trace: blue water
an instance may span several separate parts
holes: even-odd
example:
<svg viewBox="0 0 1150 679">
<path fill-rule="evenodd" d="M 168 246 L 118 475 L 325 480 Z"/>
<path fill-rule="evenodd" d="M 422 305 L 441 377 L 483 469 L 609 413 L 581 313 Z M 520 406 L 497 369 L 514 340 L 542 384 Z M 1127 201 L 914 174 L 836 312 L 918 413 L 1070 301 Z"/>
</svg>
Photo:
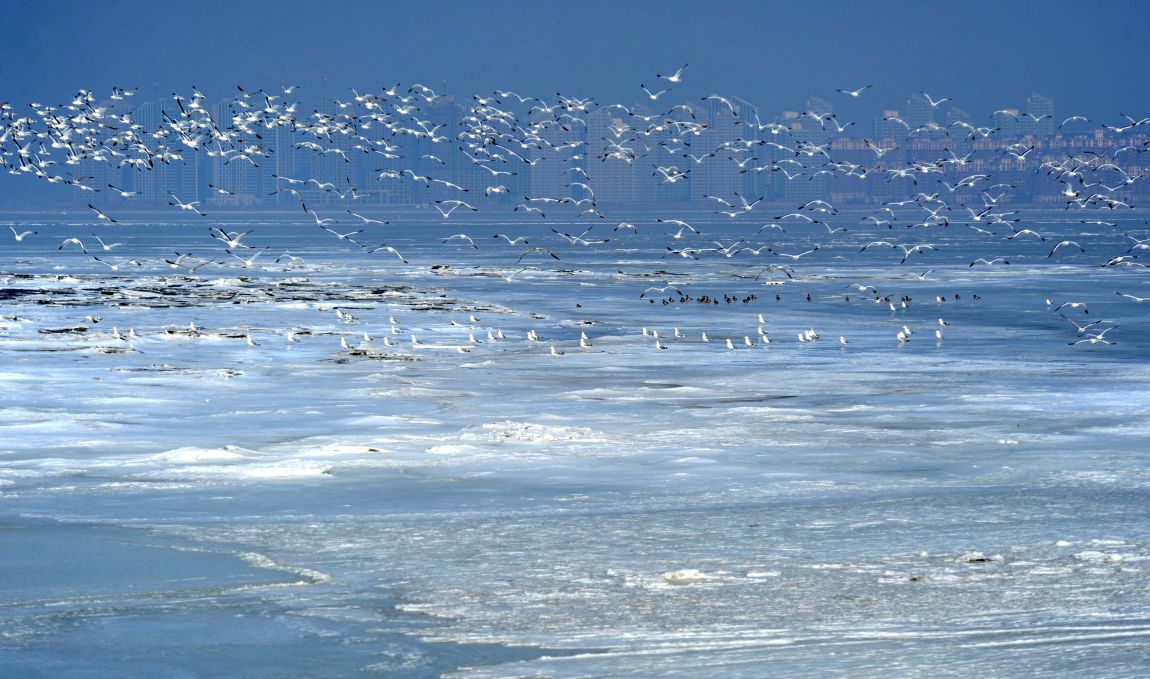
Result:
<svg viewBox="0 0 1150 679">
<path fill-rule="evenodd" d="M 1144 214 L 1110 227 L 1082 224 L 1075 213 L 1030 211 L 1027 224 L 1048 242 L 986 235 L 963 226 L 889 232 L 843 214 L 846 233 L 799 223 L 755 233 L 764 223 L 676 213 L 703 231 L 698 248 L 744 240 L 803 258 L 703 253 L 697 261 L 666 252 L 683 245 L 654 214 L 621 215 L 638 233 L 598 223 L 589 235 L 611 243 L 573 246 L 550 230 L 580 233 L 589 223 L 405 216 L 364 236 L 402 252 L 369 255 L 303 221 L 278 215 L 233 222 L 141 215 L 97 232 L 120 247 L 99 256 L 121 267 L 117 272 L 60 241 L 76 235 L 94 251 L 88 219 L 20 217 L 0 223 L 38 230 L 37 237 L 3 245 L 0 273 L 0 671 L 7 676 L 293 676 L 518 677 L 707 676 L 1139 676 L 1150 663 L 1147 583 L 1150 321 L 1142 305 L 1117 293 L 1150 296 L 1144 267 L 1099 266 L 1148 234 Z M 268 249 L 247 269 L 206 233 L 209 225 L 253 231 L 243 242 Z M 901 251 L 864 245 L 875 240 L 935 246 L 900 263 Z M 214 260 L 193 272 L 164 264 L 178 252 Z M 524 235 L 561 259 L 507 244 L 495 234 Z M 647 294 L 670 282 L 692 300 Z M 1104 344 L 1069 346 L 1111 325 Z M 1048 252 L 1065 237 L 1086 249 Z M 970 265 L 977 257 L 1002 257 L 1011 264 Z M 466 232 L 479 246 L 442 240 Z M 285 250 L 303 261 L 274 263 Z"/>
</svg>

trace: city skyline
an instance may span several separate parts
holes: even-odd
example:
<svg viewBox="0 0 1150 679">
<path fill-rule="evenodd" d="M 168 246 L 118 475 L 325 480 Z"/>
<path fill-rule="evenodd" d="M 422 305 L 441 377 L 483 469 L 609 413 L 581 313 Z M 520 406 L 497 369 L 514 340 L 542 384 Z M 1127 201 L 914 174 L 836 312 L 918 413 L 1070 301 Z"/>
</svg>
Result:
<svg viewBox="0 0 1150 679">
<path fill-rule="evenodd" d="M 533 195 L 585 199 L 570 187 L 577 178 L 600 190 L 594 205 L 651 206 L 660 202 L 687 203 L 742 194 L 777 202 L 826 198 L 842 203 L 875 204 L 905 189 L 890 173 L 915 164 L 948 162 L 972 172 L 991 171 L 1013 186 L 1018 203 L 1063 203 L 1057 183 L 1038 181 L 1042 164 L 1092 150 L 1103 151 L 1121 134 L 1127 145 L 1145 146 L 1146 134 L 1072 116 L 1062 117 L 1053 99 L 1031 92 L 1022 106 L 974 116 L 950 102 L 931 102 L 925 93 L 911 94 L 900 108 L 887 108 L 868 122 L 841 120 L 835 117 L 836 100 L 812 96 L 798 109 L 764 115 L 751 101 L 713 97 L 678 105 L 699 127 L 686 134 L 659 129 L 675 112 L 638 104 L 632 107 L 588 102 L 568 129 L 561 125 L 546 134 L 552 149 L 531 149 L 499 171 L 467 152 L 465 136 L 419 135 L 397 140 L 383 153 L 362 134 L 338 134 L 325 141 L 297 130 L 292 116 L 263 121 L 264 134 L 224 146 L 172 135 L 174 112 L 182 112 L 186 94 L 139 102 L 121 95 L 101 99 L 91 92 L 88 105 L 137 126 L 144 137 L 160 139 L 161 162 L 119 159 L 82 153 L 68 156 L 68 177 L 82 177 L 78 192 L 55 186 L 29 186 L 7 177 L 1 184 L 9 209 L 34 204 L 79 208 L 96 198 L 108 204 L 152 208 L 177 199 L 219 207 L 278 207 L 291 211 L 305 195 L 313 207 L 344 202 L 369 205 L 417 205 L 451 197 L 450 193 L 401 181 L 403 172 L 447 177 L 495 205 L 509 205 Z M 423 124 L 441 130 L 456 129 L 488 108 L 540 124 L 553 124 L 548 115 L 532 112 L 543 103 L 439 94 L 413 106 Z M 354 122 L 371 111 L 363 94 L 353 92 L 358 100 L 297 101 L 284 93 L 268 96 L 268 105 L 292 110 L 314 108 L 313 116 Z M 247 93 L 216 101 L 194 88 L 191 98 L 207 120 L 225 130 L 245 125 Z M 276 177 L 292 179 L 297 172 L 316 179 L 316 186 L 292 189 Z M 1146 190 L 1132 181 L 1123 187 L 1126 198 L 1144 199 Z M 675 167 L 684 181 L 657 178 L 660 167 Z M 1139 157 L 1125 166 L 1132 177 L 1145 172 Z M 9 164 L 10 174 L 22 174 L 14 162 Z M 493 157 L 506 164 L 514 154 Z M 1016 162 L 1001 162 L 1013 153 Z"/>
</svg>

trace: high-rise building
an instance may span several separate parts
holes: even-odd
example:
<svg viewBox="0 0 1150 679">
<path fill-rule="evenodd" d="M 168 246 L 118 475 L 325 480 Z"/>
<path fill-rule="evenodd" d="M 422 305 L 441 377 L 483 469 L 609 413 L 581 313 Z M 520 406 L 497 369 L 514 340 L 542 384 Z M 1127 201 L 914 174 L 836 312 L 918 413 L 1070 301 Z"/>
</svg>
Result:
<svg viewBox="0 0 1150 679">
<path fill-rule="evenodd" d="M 691 176 L 692 189 L 696 197 L 710 195 L 733 201 L 735 192 L 746 196 L 748 185 L 753 182 L 743 170 L 749 165 L 757 150 L 756 146 L 744 142 L 754 140 L 753 129 L 744 122 L 755 120 L 757 109 L 750 103 L 738 98 L 727 98 L 726 102 L 715 99 L 706 99 L 703 114 L 708 126 L 700 135 L 692 137 L 692 154 L 715 153 L 703 163 L 697 164 Z"/>
<path fill-rule="evenodd" d="M 1054 102 L 1050 99 L 1037 93 L 1033 93 L 1026 101 L 1026 114 L 1023 120 L 1023 133 L 1038 136 L 1052 136 L 1057 123 L 1053 119 L 1055 112 Z"/>
<path fill-rule="evenodd" d="M 642 148 L 637 140 L 638 132 L 632 128 L 630 117 L 616 108 L 600 108 L 587 115 L 587 162 L 581 166 L 587 177 L 579 178 L 580 172 L 571 170 L 572 181 L 588 182 L 593 188 L 597 201 L 603 204 L 634 203 L 640 201 L 641 185 L 645 183 L 650 184 L 650 177 L 641 177 L 642 171 L 636 160 Z"/>
<path fill-rule="evenodd" d="M 927 126 L 928 124 L 937 122 L 935 118 L 937 107 L 931 106 L 926 95 L 920 93 L 911 96 L 907 103 L 907 110 L 904 119 L 911 131 Z"/>
<path fill-rule="evenodd" d="M 572 167 L 585 167 L 588 156 L 586 126 L 564 117 L 557 122 L 552 116 L 538 112 L 532 115 L 531 123 L 543 125 L 537 133 L 542 142 L 531 148 L 528 160 L 531 164 L 530 195 L 534 197 L 567 198 L 572 197 L 571 181 L 568 169 Z"/>
<path fill-rule="evenodd" d="M 997 110 L 992 116 L 996 137 L 1003 139 L 1014 139 L 1022 134 L 1022 129 L 1019 110 L 1012 108 Z"/>
</svg>

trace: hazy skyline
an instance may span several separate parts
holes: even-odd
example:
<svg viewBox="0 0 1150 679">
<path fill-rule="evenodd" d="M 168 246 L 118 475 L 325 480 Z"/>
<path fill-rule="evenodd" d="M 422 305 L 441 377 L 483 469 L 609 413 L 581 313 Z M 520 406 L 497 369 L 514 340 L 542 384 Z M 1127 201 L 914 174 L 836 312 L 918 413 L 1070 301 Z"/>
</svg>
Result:
<svg viewBox="0 0 1150 679">
<path fill-rule="evenodd" d="M 1022 106 L 1033 91 L 1055 100 L 1060 112 L 1085 114 L 1104 123 L 1145 111 L 1143 64 L 1150 62 L 1150 47 L 1138 34 L 1150 17 L 1150 5 L 1127 1 L 1089 4 L 1059 1 L 1042 4 L 974 2 L 959 6 L 901 1 L 861 7 L 835 2 L 806 6 L 754 2 L 684 3 L 618 7 L 597 1 L 568 5 L 498 2 L 481 6 L 453 1 L 428 7 L 350 1 L 325 14 L 304 3 L 228 3 L 209 0 L 190 10 L 142 2 L 60 6 L 28 2 L 9 3 L 0 32 L 0 101 L 58 103 L 83 87 L 102 95 L 114 86 L 139 88 L 141 100 L 197 87 L 214 99 L 233 95 L 237 83 L 253 89 L 301 85 L 295 96 L 309 105 L 359 89 L 423 82 L 444 93 L 465 97 L 504 88 L 535 96 L 553 97 L 555 92 L 595 98 L 599 103 L 633 103 L 647 99 L 639 84 L 660 85 L 656 77 L 689 62 L 685 78 L 659 102 L 690 101 L 712 93 L 745 98 L 769 113 L 800 108 L 812 94 L 830 100 L 846 119 L 868 120 L 883 109 L 899 109 L 919 90 L 946 98 L 978 119 L 998 108 Z M 834 91 L 874 84 L 859 100 L 852 100 Z"/>
</svg>

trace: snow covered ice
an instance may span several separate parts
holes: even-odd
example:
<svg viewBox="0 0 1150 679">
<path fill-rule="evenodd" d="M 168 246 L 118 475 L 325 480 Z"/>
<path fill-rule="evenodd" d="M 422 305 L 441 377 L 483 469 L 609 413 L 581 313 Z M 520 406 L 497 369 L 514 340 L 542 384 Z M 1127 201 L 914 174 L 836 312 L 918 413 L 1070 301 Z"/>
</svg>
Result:
<svg viewBox="0 0 1150 679">
<path fill-rule="evenodd" d="M 304 258 L 301 265 L 183 272 L 164 266 L 115 271 L 55 245 L 75 228 L 46 218 L 0 274 L 0 668 L 6 676 L 210 676 L 255 667 L 254 675 L 519 677 L 706 676 L 1136 676 L 1150 663 L 1146 589 L 1150 322 L 1113 290 L 1141 290 L 1140 272 L 1095 267 L 1090 259 L 972 268 L 975 241 L 959 231 L 940 232 L 926 280 L 884 260 L 841 256 L 799 265 L 795 279 L 735 260 L 672 261 L 644 215 L 631 215 L 640 228 L 614 250 L 587 250 L 570 262 L 513 273 L 489 248 L 454 250 L 439 242 L 452 228 L 437 221 L 398 226 L 392 242 L 415 267 L 350 251 L 317 230 L 272 221 L 230 225 Z M 1077 333 L 1043 301 L 1070 291 L 1090 304 L 1090 318 L 1122 318 L 1115 347 L 1067 346 Z M 136 255 L 157 260 L 195 242 L 179 221 L 107 230 Z M 732 296 L 733 303 L 651 302 L 639 294 L 669 277 L 693 295 Z M 1081 236 L 1082 225 L 1050 212 L 1040 229 L 1075 234 L 1088 250 L 1121 238 L 1112 233 Z M 851 284 L 914 300 L 894 312 Z M 506 225 L 480 220 L 472 231 L 499 233 Z M 726 224 L 698 223 L 723 241 Z M 934 339 L 938 316 L 946 317 L 945 340 Z"/>
</svg>

